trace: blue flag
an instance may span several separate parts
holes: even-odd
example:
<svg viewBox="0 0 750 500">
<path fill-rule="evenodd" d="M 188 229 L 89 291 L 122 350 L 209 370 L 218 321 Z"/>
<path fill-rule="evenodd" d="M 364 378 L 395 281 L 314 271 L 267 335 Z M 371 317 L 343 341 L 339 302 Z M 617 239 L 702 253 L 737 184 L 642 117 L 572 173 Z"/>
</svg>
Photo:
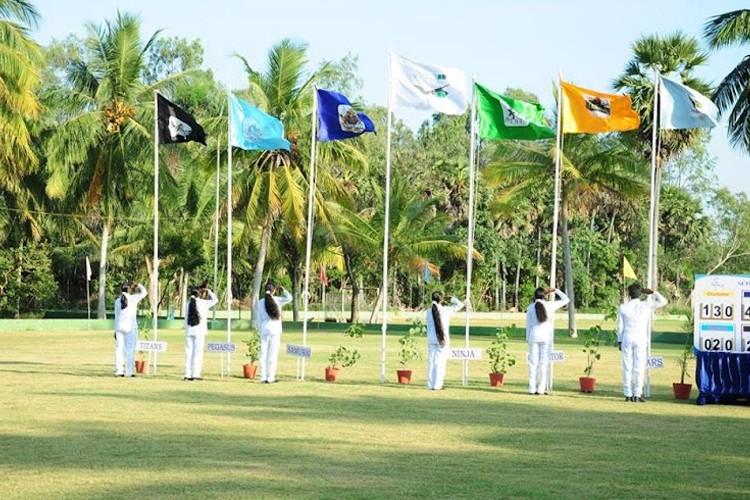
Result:
<svg viewBox="0 0 750 500">
<path fill-rule="evenodd" d="M 323 90 L 317 90 L 318 102 L 318 114 L 319 122 L 318 141 L 329 141 L 345 139 L 356 137 L 366 132 L 375 132 L 374 124 L 365 114 L 354 110 L 349 100 L 343 95 L 335 92 Z"/>
<path fill-rule="evenodd" d="M 676 129 L 713 128 L 718 124 L 718 110 L 715 104 L 706 97 L 693 89 L 663 76 L 660 76 L 659 92 L 660 106 L 660 127 L 665 130 Z"/>
<path fill-rule="evenodd" d="M 247 150 L 272 150 L 283 149 L 289 151 L 291 146 L 290 142 L 284 138 L 284 128 L 282 122 L 276 118 L 265 113 L 251 104 L 230 95 L 230 129 L 229 133 L 232 146 L 238 147 Z"/>
</svg>

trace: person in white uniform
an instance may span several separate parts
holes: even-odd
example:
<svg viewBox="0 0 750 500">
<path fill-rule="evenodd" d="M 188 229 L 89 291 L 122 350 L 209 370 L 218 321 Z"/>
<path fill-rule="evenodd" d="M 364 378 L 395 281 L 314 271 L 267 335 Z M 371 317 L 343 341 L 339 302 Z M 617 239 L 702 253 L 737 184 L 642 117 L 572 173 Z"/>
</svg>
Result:
<svg viewBox="0 0 750 500">
<path fill-rule="evenodd" d="M 195 380 L 201 380 L 203 357 L 203 353 L 207 331 L 207 324 L 208 310 L 215 305 L 218 301 L 217 297 L 213 291 L 207 288 L 205 284 L 200 288 L 195 288 L 191 290 L 191 296 L 188 306 L 185 327 L 186 332 L 185 345 L 185 371 L 184 380 L 190 381 Z M 200 297 L 204 294 L 208 296 L 208 300 Z"/>
<path fill-rule="evenodd" d="M 114 311 L 114 322 L 116 346 L 115 355 L 115 375 L 119 377 L 134 377 L 135 355 L 135 349 L 137 337 L 137 312 L 138 304 L 147 294 L 146 289 L 140 284 L 124 284 L 121 288 L 121 295 L 115 300 Z M 135 290 L 135 294 L 130 292 Z"/>
<path fill-rule="evenodd" d="M 646 362 L 648 340 L 648 331 L 653 311 L 666 305 L 667 301 L 659 292 L 648 289 L 643 289 L 640 284 L 634 283 L 627 288 L 630 300 L 620 305 L 618 309 L 616 327 L 618 346 L 622 352 L 623 386 L 625 401 L 640 402 L 646 402 L 642 397 L 642 392 Z M 647 297 L 645 301 L 640 299 L 642 294 L 653 297 Z"/>
<path fill-rule="evenodd" d="M 276 383 L 276 374 L 282 330 L 281 308 L 292 301 L 292 295 L 282 287 L 279 287 L 270 283 L 266 285 L 264 298 L 259 301 L 257 307 L 257 316 L 259 320 L 259 331 L 261 340 L 260 353 L 260 371 L 262 383 Z M 282 292 L 281 298 L 274 295 L 278 289 Z"/>
<path fill-rule="evenodd" d="M 567 305 L 571 300 L 560 290 L 552 287 L 544 288 L 539 287 L 535 290 L 533 303 L 528 306 L 526 316 L 526 340 L 528 344 L 527 362 L 529 367 L 528 376 L 528 393 L 534 395 L 547 394 L 547 384 L 548 380 L 550 347 L 553 341 L 554 331 L 554 312 Z M 558 300 L 547 300 L 547 294 L 554 292 Z"/>
<path fill-rule="evenodd" d="M 432 307 L 426 311 L 426 321 L 428 348 L 427 387 L 431 390 L 442 390 L 446 372 L 448 353 L 450 346 L 450 335 L 449 328 L 451 316 L 464 307 L 464 303 L 454 297 L 446 295 L 436 291 L 432 295 Z M 445 300 L 449 301 L 448 305 L 442 305 Z"/>
</svg>

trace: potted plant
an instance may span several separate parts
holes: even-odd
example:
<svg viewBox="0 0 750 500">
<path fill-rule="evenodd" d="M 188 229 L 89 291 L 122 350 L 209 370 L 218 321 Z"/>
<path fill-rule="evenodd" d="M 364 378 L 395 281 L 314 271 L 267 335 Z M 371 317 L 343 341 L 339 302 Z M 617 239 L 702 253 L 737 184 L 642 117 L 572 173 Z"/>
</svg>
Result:
<svg viewBox="0 0 750 500">
<path fill-rule="evenodd" d="M 685 334 L 685 342 L 680 356 L 676 360 L 676 364 L 681 368 L 680 383 L 673 383 L 673 390 L 675 399 L 689 400 L 692 388 L 692 384 L 686 384 L 685 381 L 690 376 L 688 371 L 691 360 L 695 358 L 692 338 L 693 326 L 693 318 L 692 311 L 689 311 L 684 327 Z"/>
<path fill-rule="evenodd" d="M 136 373 L 140 374 L 144 374 L 148 372 L 148 356 L 145 351 L 139 350 L 137 353 L 138 357 L 135 361 L 135 369 Z M 149 334 L 143 331 L 140 335 L 140 340 L 146 341 L 150 340 Z"/>
<path fill-rule="evenodd" d="M 601 354 L 600 349 L 602 345 L 606 343 L 608 335 L 598 324 L 588 329 L 584 334 L 584 347 L 583 352 L 586 353 L 586 366 L 584 369 L 585 376 L 579 378 L 581 392 L 591 393 L 594 392 L 596 379 L 591 376 L 592 375 L 595 362 L 601 359 Z"/>
<path fill-rule="evenodd" d="M 248 363 L 243 364 L 243 374 L 245 378 L 254 379 L 257 372 L 257 361 L 259 360 L 260 350 L 260 336 L 258 331 L 253 328 L 250 332 L 250 336 L 248 340 L 243 340 L 247 348 L 245 356 L 248 358 Z"/>
<path fill-rule="evenodd" d="M 411 380 L 412 370 L 408 368 L 409 362 L 422 359 L 422 351 L 419 349 L 418 338 L 422 336 L 426 335 L 426 326 L 422 324 L 421 320 L 417 318 L 413 322 L 411 327 L 404 336 L 399 339 L 400 350 L 398 354 L 399 362 L 402 368 L 397 370 L 397 379 L 400 384 L 409 384 Z"/>
<path fill-rule="evenodd" d="M 360 358 L 360 353 L 356 350 L 351 350 L 340 344 L 333 352 L 329 358 L 329 364 L 325 369 L 325 380 L 331 382 L 335 382 L 337 378 L 340 369 L 353 366 Z M 361 338 L 365 329 L 361 323 L 353 322 L 347 329 L 343 335 L 353 338 Z"/>
<path fill-rule="evenodd" d="M 514 366 L 516 362 L 516 358 L 507 352 L 507 341 L 509 337 L 508 332 L 515 330 L 515 323 L 514 325 L 502 327 L 496 330 L 495 337 L 486 351 L 490 362 L 490 371 L 489 375 L 490 385 L 494 387 L 499 387 L 503 385 L 504 377 L 510 367 Z"/>
</svg>

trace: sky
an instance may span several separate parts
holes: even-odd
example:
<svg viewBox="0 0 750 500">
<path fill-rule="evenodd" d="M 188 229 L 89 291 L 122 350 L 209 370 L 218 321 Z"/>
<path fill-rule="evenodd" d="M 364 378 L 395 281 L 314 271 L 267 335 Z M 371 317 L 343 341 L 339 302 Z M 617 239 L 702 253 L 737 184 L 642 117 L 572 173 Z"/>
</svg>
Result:
<svg viewBox="0 0 750 500">
<path fill-rule="evenodd" d="M 703 24 L 714 15 L 748 7 L 747 1 L 733 0 L 520 0 L 387 0 L 360 2 L 353 0 L 277 0 L 273 2 L 226 0 L 107 0 L 85 1 L 33 0 L 43 19 L 33 37 L 43 45 L 73 33 L 84 37 L 87 23 L 99 24 L 114 19 L 118 10 L 141 16 L 144 39 L 159 29 L 162 36 L 201 40 L 204 50 L 204 63 L 229 89 L 245 87 L 246 79 L 242 64 L 233 54 L 245 56 L 253 68 L 264 68 L 269 47 L 286 37 L 307 42 L 311 69 L 324 60 L 337 60 L 351 53 L 359 57 L 359 73 L 364 83 L 360 96 L 369 104 L 387 105 L 387 50 L 418 61 L 462 69 L 471 78 L 498 92 L 513 86 L 535 93 L 547 108 L 554 106 L 552 83 L 561 71 L 565 80 L 584 87 L 611 92 L 611 81 L 621 73 L 631 56 L 631 43 L 641 36 L 655 34 L 667 35 L 679 30 L 702 41 Z M 750 156 L 729 146 L 724 121 L 713 132 L 708 152 L 716 158 L 718 183 L 736 192 L 750 193 Z M 707 64 L 696 70 L 696 75 L 715 85 L 750 52 L 750 45 L 713 52 Z M 394 113 L 415 129 L 430 114 L 396 108 Z"/>
</svg>

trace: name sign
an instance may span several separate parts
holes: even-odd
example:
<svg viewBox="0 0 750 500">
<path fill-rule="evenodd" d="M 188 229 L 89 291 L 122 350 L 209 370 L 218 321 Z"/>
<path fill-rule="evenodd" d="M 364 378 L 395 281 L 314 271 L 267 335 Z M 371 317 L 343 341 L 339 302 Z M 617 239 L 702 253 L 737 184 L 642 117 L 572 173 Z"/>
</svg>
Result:
<svg viewBox="0 0 750 500">
<path fill-rule="evenodd" d="M 286 344 L 286 353 L 293 356 L 303 358 L 311 358 L 312 353 L 311 348 L 289 344 Z"/>
<path fill-rule="evenodd" d="M 480 360 L 482 357 L 482 349 L 453 348 L 451 348 L 449 352 L 449 359 L 472 360 Z"/>
<path fill-rule="evenodd" d="M 660 357 L 651 357 L 647 359 L 647 367 L 650 369 L 663 369 L 664 367 L 664 358 L 659 356 Z"/>
<path fill-rule="evenodd" d="M 147 341 L 138 341 L 136 345 L 136 350 L 140 351 L 151 352 L 167 352 L 167 342 Z"/>
<path fill-rule="evenodd" d="M 560 363 L 565 362 L 565 353 L 562 351 L 556 351 L 554 352 L 550 352 L 549 357 L 549 361 L 553 363 Z"/>
<path fill-rule="evenodd" d="M 207 342 L 207 352 L 227 352 L 232 353 L 236 352 L 236 344 L 232 342 Z"/>
</svg>

